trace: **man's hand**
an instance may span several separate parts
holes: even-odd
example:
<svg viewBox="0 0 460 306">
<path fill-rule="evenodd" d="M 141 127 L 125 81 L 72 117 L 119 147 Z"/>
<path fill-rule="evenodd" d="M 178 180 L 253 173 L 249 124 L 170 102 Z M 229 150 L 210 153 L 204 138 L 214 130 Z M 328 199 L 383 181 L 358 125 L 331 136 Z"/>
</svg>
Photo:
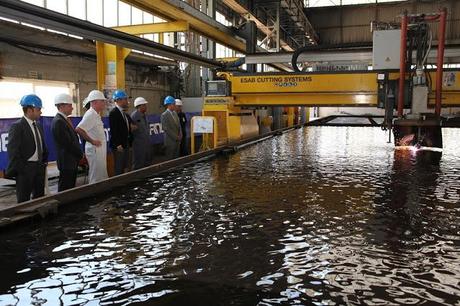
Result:
<svg viewBox="0 0 460 306">
<path fill-rule="evenodd" d="M 124 150 L 122 146 L 120 145 L 118 145 L 116 149 L 117 149 L 118 152 L 123 152 Z"/>
<path fill-rule="evenodd" d="M 98 147 L 100 147 L 102 144 L 103 143 L 99 140 L 92 140 L 90 143 L 95 146 Z"/>
</svg>

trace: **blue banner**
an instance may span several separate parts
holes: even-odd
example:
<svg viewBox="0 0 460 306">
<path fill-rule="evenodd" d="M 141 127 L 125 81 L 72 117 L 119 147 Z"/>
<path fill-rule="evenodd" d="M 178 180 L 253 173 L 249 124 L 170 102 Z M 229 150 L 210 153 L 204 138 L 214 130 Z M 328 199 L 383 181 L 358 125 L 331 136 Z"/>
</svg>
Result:
<svg viewBox="0 0 460 306">
<path fill-rule="evenodd" d="M 8 136 L 8 132 L 10 127 L 18 118 L 12 119 L 0 119 L 0 138 L 1 144 L 0 149 L 0 169 L 2 170 L 6 169 L 8 162 L 7 152 Z M 161 126 L 160 117 L 162 115 L 146 115 L 150 126 L 151 144 L 163 144 L 163 131 Z M 49 151 L 49 161 L 55 161 L 56 159 L 55 149 L 51 131 L 51 125 L 53 117 L 41 117 L 39 121 L 43 127 L 45 135 L 45 142 Z M 110 130 L 108 117 L 102 117 L 107 140 L 107 148 L 110 153 L 110 149 L 108 145 L 109 137 L 109 132 Z M 187 130 L 186 135 L 190 138 L 190 120 L 193 116 L 200 115 L 199 113 L 186 113 L 186 115 L 188 122 L 186 130 Z M 81 121 L 82 117 L 70 117 L 74 127 Z M 83 149 L 83 142 L 80 138 L 80 142 Z"/>
</svg>

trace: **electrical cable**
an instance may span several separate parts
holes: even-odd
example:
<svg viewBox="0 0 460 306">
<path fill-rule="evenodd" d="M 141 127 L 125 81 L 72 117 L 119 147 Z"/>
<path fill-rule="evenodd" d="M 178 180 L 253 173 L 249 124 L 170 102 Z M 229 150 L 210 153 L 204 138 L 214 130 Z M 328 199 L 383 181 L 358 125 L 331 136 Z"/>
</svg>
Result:
<svg viewBox="0 0 460 306">
<path fill-rule="evenodd" d="M 15 45 L 10 43 L 6 43 L 9 45 L 27 52 L 44 56 L 61 57 L 68 57 L 72 55 L 67 54 L 63 54 L 51 53 L 43 52 L 38 50 L 34 50 L 21 45 Z"/>
<path fill-rule="evenodd" d="M 96 62 L 96 57 L 80 52 L 73 51 L 67 50 L 46 46 L 38 45 L 31 43 L 26 43 L 10 39 L 0 38 L 0 42 L 5 43 L 15 48 L 17 48 L 27 52 L 44 56 L 61 57 L 67 57 L 76 56 L 80 57 L 89 61 Z M 38 51 L 41 50 L 45 50 L 50 52 L 54 52 L 54 54 L 46 52 Z"/>
<path fill-rule="evenodd" d="M 423 62 L 423 65 L 425 65 L 429 54 L 431 50 L 432 44 L 433 35 L 432 32 L 431 28 L 429 26 L 429 37 L 430 35 L 429 40 L 428 47 L 424 58 L 422 62 Z"/>
</svg>

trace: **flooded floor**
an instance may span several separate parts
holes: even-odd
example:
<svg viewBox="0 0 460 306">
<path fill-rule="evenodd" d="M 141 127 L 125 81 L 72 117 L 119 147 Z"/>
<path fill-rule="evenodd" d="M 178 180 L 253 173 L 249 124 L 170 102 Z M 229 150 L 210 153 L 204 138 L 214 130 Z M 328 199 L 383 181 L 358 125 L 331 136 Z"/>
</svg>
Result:
<svg viewBox="0 0 460 306">
<path fill-rule="evenodd" d="M 378 128 L 310 127 L 293 131 L 247 148 L 232 155 L 197 164 L 156 177 L 135 186 L 115 191 L 111 197 L 74 205 L 55 218 L 0 234 L 0 305 L 235 305 L 279 305 L 408 304 L 451 305 L 460 303 L 460 152 L 458 145 L 460 129 L 444 129 L 444 151 L 440 159 L 433 152 L 395 151 L 392 145 L 386 143 L 387 136 Z"/>
</svg>

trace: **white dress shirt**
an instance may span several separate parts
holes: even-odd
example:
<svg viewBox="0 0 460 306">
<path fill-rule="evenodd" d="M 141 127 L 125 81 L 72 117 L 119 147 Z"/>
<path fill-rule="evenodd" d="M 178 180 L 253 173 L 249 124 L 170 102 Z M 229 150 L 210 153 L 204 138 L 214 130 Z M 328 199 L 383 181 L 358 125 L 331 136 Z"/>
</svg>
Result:
<svg viewBox="0 0 460 306">
<path fill-rule="evenodd" d="M 36 162 L 38 161 L 38 143 L 39 143 L 43 146 L 42 140 L 40 134 L 36 135 L 35 132 L 33 125 L 34 121 L 35 123 L 37 122 L 30 119 L 25 116 L 24 117 L 28 123 L 35 138 L 36 149 L 34 153 L 27 161 Z M 38 129 L 38 124 L 37 126 L 37 131 Z M 38 142 L 37 140 L 38 138 Z"/>
<path fill-rule="evenodd" d="M 123 108 L 118 105 L 115 106 L 118 108 L 122 115 L 123 119 L 124 119 L 128 129 L 129 131 L 129 122 Z"/>
<path fill-rule="evenodd" d="M 92 140 L 98 140 L 102 142 L 103 146 L 105 146 L 106 138 L 105 134 L 102 120 L 100 115 L 91 107 L 84 115 L 77 127 L 78 127 L 84 130 Z M 86 142 L 86 146 L 91 145 L 89 142 Z"/>
</svg>

